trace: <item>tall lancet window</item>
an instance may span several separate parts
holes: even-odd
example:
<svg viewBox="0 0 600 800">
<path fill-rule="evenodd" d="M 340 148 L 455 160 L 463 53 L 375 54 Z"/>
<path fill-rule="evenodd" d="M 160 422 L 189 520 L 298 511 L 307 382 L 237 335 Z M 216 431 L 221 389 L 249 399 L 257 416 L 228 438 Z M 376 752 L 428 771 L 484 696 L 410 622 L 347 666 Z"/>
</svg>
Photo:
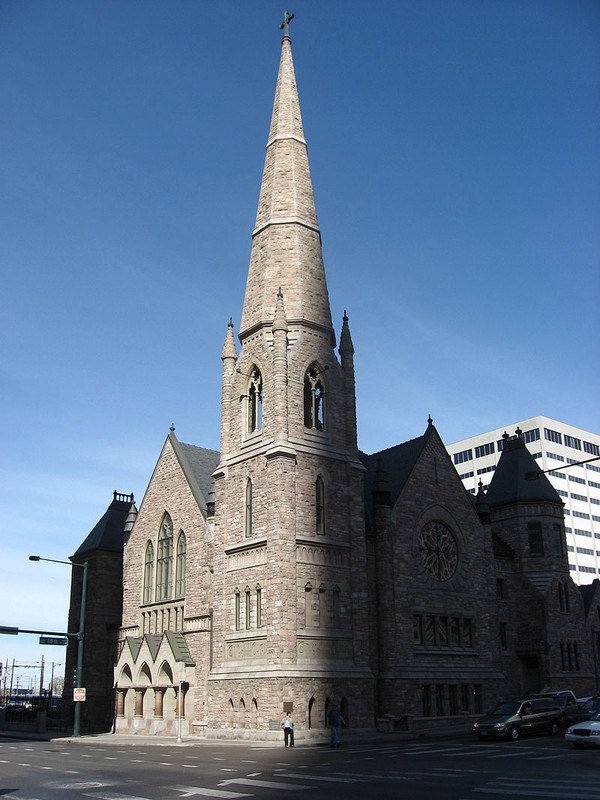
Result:
<svg viewBox="0 0 600 800">
<path fill-rule="evenodd" d="M 186 560 L 186 537 L 184 532 L 181 530 L 177 542 L 176 558 L 175 581 L 175 597 L 183 597 L 185 594 L 185 582 Z"/>
<path fill-rule="evenodd" d="M 247 417 L 247 424 L 248 434 L 262 429 L 262 377 L 260 371 L 257 367 L 253 367 L 250 374 L 247 399 L 248 400 Z"/>
<path fill-rule="evenodd" d="M 245 536 L 248 537 L 252 536 L 253 520 L 253 491 L 252 482 L 249 478 L 246 483 L 245 498 Z"/>
<path fill-rule="evenodd" d="M 148 603 L 152 602 L 152 597 L 154 578 L 154 550 L 152 542 L 148 541 L 145 552 L 143 591 L 143 603 Z"/>
<path fill-rule="evenodd" d="M 316 479 L 315 492 L 316 518 L 316 534 L 321 535 L 325 535 L 325 490 L 324 483 L 320 475 Z"/>
<path fill-rule="evenodd" d="M 169 515 L 165 512 L 160 528 L 158 540 L 157 561 L 156 592 L 156 600 L 165 600 L 170 598 L 172 593 L 173 541 L 173 527 L 171 519 Z"/>
<path fill-rule="evenodd" d="M 325 429 L 325 395 L 324 388 L 317 365 L 313 365 L 308 370 L 305 377 L 304 388 L 304 424 L 306 428 L 315 429 L 321 431 Z"/>
</svg>

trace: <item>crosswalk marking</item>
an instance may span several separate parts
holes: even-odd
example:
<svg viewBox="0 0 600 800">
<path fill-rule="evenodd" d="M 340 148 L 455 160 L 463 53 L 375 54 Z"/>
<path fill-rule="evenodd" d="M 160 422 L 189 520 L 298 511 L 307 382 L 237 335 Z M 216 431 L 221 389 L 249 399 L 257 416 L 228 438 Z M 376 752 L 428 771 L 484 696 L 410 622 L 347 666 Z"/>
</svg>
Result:
<svg viewBox="0 0 600 800">
<path fill-rule="evenodd" d="M 365 780 L 367 778 L 349 777 L 336 777 L 301 773 L 287 772 L 280 772 L 277 776 L 288 778 L 292 778 L 310 780 L 324 782 L 347 783 L 354 783 Z"/>
<path fill-rule="evenodd" d="M 182 797 L 191 797 L 196 795 L 208 797 L 221 798 L 221 800 L 237 800 L 237 798 L 249 797 L 252 795 L 245 793 L 200 787 L 178 785 L 170 787 L 170 788 L 178 792 L 183 792 Z"/>
<path fill-rule="evenodd" d="M 97 800 L 149 800 L 147 798 L 114 792 L 85 792 L 83 796 L 97 798 Z"/>
<path fill-rule="evenodd" d="M 243 778 L 234 778 L 223 781 L 218 785 L 225 786 L 232 784 L 239 784 L 257 788 L 266 788 L 281 789 L 287 791 L 295 791 L 309 789 L 315 789 L 316 787 L 307 785 L 293 784 L 285 783 L 281 781 L 267 781 Z"/>
</svg>

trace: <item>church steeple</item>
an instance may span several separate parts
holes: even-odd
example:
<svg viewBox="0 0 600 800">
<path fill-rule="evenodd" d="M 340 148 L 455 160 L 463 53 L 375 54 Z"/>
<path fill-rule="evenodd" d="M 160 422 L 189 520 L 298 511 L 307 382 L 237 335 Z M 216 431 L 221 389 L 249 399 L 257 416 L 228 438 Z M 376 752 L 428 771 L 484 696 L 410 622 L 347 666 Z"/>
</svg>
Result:
<svg viewBox="0 0 600 800">
<path fill-rule="evenodd" d="M 329 336 L 333 348 L 334 336 L 321 248 L 321 236 L 315 209 L 313 191 L 292 57 L 291 41 L 285 24 L 280 63 L 261 186 L 240 330 L 240 339 L 262 327 L 270 327 L 279 288 L 284 294 L 288 323 L 304 322 Z"/>
</svg>

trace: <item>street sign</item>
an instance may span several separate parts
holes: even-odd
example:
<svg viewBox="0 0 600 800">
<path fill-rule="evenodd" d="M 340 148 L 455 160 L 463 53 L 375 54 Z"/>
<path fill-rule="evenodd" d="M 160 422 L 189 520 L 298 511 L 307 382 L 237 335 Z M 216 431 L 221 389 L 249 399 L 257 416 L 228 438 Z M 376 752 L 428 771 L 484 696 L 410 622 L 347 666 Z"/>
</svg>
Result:
<svg viewBox="0 0 600 800">
<path fill-rule="evenodd" d="M 86 688 L 80 687 L 75 687 L 73 690 L 73 698 L 75 702 L 82 702 L 86 700 Z"/>
<path fill-rule="evenodd" d="M 51 645 L 66 646 L 68 642 L 68 637 L 58 637 L 40 636 L 39 641 L 39 645 Z"/>
</svg>

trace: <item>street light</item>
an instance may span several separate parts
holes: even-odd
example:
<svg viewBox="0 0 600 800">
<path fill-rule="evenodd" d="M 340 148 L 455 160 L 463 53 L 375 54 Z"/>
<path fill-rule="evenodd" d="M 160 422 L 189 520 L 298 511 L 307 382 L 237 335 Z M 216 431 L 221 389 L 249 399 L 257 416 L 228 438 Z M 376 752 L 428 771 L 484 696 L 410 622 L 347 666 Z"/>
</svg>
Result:
<svg viewBox="0 0 600 800">
<path fill-rule="evenodd" d="M 37 555 L 29 555 L 29 561 L 45 561 L 56 563 L 65 564 L 72 567 L 76 566 L 83 568 L 79 629 L 77 633 L 77 659 L 75 680 L 78 689 L 82 684 L 83 654 L 85 622 L 85 613 L 87 586 L 88 561 L 82 563 L 44 558 Z M 81 728 L 81 701 L 75 701 L 73 732 L 73 737 L 79 737 Z"/>
</svg>

